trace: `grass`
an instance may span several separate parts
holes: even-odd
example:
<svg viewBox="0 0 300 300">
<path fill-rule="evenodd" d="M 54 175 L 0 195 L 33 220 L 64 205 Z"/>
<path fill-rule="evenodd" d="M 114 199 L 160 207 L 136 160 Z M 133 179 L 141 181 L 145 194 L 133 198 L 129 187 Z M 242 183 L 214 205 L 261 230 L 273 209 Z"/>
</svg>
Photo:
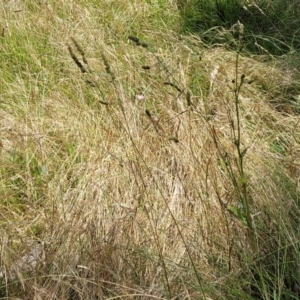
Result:
<svg viewBox="0 0 300 300">
<path fill-rule="evenodd" d="M 1 151 L 0 180 L 1 294 L 2 299 L 129 299 L 299 299 L 299 137 L 299 54 L 290 50 L 280 57 L 266 52 L 262 56 L 251 53 L 242 35 L 222 45 L 204 41 L 201 36 L 182 33 L 182 10 L 176 1 L 49 1 L 43 5 L 29 1 L 4 3 L 1 8 L 2 36 L 0 41 L 1 65 L 0 139 Z M 36 264 L 21 268 L 19 263 L 33 248 L 37 241 L 44 242 L 44 256 L 34 257 Z M 223 34 L 231 34 L 230 30 L 224 29 Z"/>
<path fill-rule="evenodd" d="M 201 33 L 202 38 L 210 43 L 226 44 L 232 48 L 236 34 L 234 25 L 239 21 L 244 25 L 244 29 L 243 41 L 245 48 L 253 53 L 280 55 L 295 51 L 299 51 L 300 44 L 299 35 L 299 16 L 300 7 L 298 1 L 294 0 L 289 2 L 280 0 L 271 1 L 267 0 L 248 1 L 228 0 L 212 0 L 208 1 L 196 0 L 178 0 L 179 5 L 182 18 L 182 28 L 184 32 Z"/>
</svg>

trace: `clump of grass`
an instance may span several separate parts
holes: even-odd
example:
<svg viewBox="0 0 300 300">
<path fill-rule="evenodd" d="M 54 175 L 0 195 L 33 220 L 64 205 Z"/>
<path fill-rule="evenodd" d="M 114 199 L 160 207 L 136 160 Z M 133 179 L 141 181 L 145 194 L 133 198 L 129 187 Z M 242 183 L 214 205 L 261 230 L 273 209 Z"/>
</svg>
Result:
<svg viewBox="0 0 300 300">
<path fill-rule="evenodd" d="M 299 49 L 300 42 L 297 36 L 299 25 L 297 16 L 300 8 L 297 1 L 286 1 L 278 0 L 270 2 L 263 0 L 249 2 L 249 1 L 226 0 L 226 1 L 220 0 L 214 1 L 181 1 L 180 9 L 182 16 L 182 27 L 184 31 L 197 33 L 207 42 L 211 44 L 226 44 L 231 45 L 235 37 L 231 27 L 239 21 L 245 25 L 244 43 L 247 50 L 255 53 L 277 55 L 285 54 Z"/>
<path fill-rule="evenodd" d="M 280 103 L 287 89 L 293 86 L 293 93 L 297 94 L 296 71 L 289 68 L 284 61 L 256 59 L 244 56 L 241 47 L 236 51 L 206 45 L 196 36 L 182 36 L 167 27 L 179 20 L 174 2 L 146 3 L 140 1 L 97 3 L 102 15 L 92 8 L 95 3 L 62 3 L 59 8 L 54 0 L 45 8 L 25 1 L 23 6 L 31 12 L 23 15 L 27 22 L 21 22 L 14 16 L 7 20 L 12 37 L 3 39 L 0 49 L 9 54 L 3 61 L 1 89 L 1 149 L 0 188 L 4 199 L 1 203 L 1 266 L 8 270 L 26 253 L 32 239 L 45 241 L 45 260 L 35 268 L 22 272 L 22 276 L 12 279 L 4 278 L 1 283 L 3 297 L 58 299 L 106 299 L 110 298 L 173 299 L 177 298 L 204 299 L 268 299 L 297 297 L 298 252 L 297 229 L 299 191 L 297 186 L 299 141 L 298 117 L 296 111 L 286 110 L 284 114 L 275 103 Z M 24 56 L 24 64 L 17 68 L 4 62 L 13 60 Z M 20 47 L 14 37 L 20 30 L 27 34 Z M 38 43 L 47 27 L 47 51 Z M 241 33 L 235 37 L 234 46 L 241 46 L 244 41 Z"/>
<path fill-rule="evenodd" d="M 249 193 L 250 189 L 250 180 L 245 171 L 247 153 L 249 149 L 241 139 L 245 137 L 245 133 L 242 133 L 241 114 L 241 109 L 242 105 L 240 100 L 242 89 L 245 88 L 245 80 L 246 76 L 243 72 L 239 79 L 239 57 L 242 44 L 240 38 L 237 52 L 235 66 L 235 77 L 232 81 L 233 85 L 232 91 L 234 102 L 226 102 L 228 119 L 232 132 L 232 142 L 236 151 L 236 156 L 229 152 L 219 139 L 213 126 L 212 131 L 217 149 L 227 171 L 238 201 L 238 205 L 226 207 L 243 225 L 247 233 L 245 243 L 238 245 L 234 243 L 238 250 L 244 252 L 239 257 L 241 265 L 247 266 L 243 273 L 249 278 L 248 287 L 243 288 L 253 297 L 258 297 L 262 299 L 268 299 L 272 296 L 274 299 L 283 298 L 297 298 L 299 294 L 299 289 L 296 277 L 290 274 L 295 273 L 299 263 L 297 258 L 299 251 L 298 244 L 293 237 L 290 241 L 290 236 L 294 237 L 296 233 L 293 226 L 289 227 L 291 218 L 286 215 L 284 218 L 281 213 L 282 208 L 276 209 L 271 205 L 262 202 L 258 203 L 254 201 L 252 193 Z M 284 188 L 292 198 L 291 203 L 298 203 L 299 194 L 290 193 L 293 189 L 290 184 L 288 189 Z M 271 222 L 281 222 L 276 220 L 281 220 L 282 224 L 271 233 L 269 227 Z M 258 220 L 254 220 L 254 209 L 258 210 L 259 215 Z M 272 206 L 274 210 L 270 213 L 266 206 L 269 208 Z M 286 185 L 285 180 L 282 180 L 282 187 Z M 232 245 L 231 251 L 235 251 L 235 247 Z M 214 80 L 217 73 L 213 73 Z M 221 205 L 224 209 L 224 204 L 222 201 Z M 295 218 L 298 219 L 298 214 L 297 212 Z M 270 214 L 274 219 L 270 220 Z M 282 232 L 282 225 L 285 229 Z"/>
</svg>

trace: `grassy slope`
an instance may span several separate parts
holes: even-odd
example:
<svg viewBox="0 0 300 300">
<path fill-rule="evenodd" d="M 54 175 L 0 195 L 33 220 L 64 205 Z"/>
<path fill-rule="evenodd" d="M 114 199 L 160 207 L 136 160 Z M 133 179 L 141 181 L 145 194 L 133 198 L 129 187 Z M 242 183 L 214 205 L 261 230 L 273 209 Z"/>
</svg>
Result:
<svg viewBox="0 0 300 300">
<path fill-rule="evenodd" d="M 242 148 L 248 149 L 244 159 L 247 185 L 255 229 L 251 234 L 243 224 L 243 216 L 233 216 L 234 209 L 240 206 L 234 179 L 240 187 L 233 133 L 236 128 L 233 82 L 236 77 L 236 54 L 221 48 L 207 48 L 198 37 L 179 36 L 179 16 L 175 1 L 80 1 L 23 1 L 5 1 L 1 8 L 3 35 L 0 41 L 1 79 L 0 133 L 1 149 L 0 187 L 1 191 L 1 264 L 6 273 L 11 270 L 15 260 L 29 250 L 34 239 L 45 241 L 46 260 L 31 272 L 22 272 L 12 281 L 2 281 L 2 296 L 42 299 L 109 299 L 113 297 L 151 299 L 241 299 L 252 299 L 250 293 L 260 293 L 264 299 L 296 292 L 297 287 L 291 287 L 297 268 L 297 233 L 299 189 L 299 109 L 290 96 L 296 96 L 294 70 L 275 60 L 264 62 L 241 55 L 238 62 L 238 78 L 245 73 L 246 79 L 239 96 Z M 87 72 L 82 74 L 70 56 L 68 44 L 81 62 L 82 57 L 71 38 L 76 39 L 89 65 L 82 63 Z M 142 47 L 127 39 L 129 35 L 137 36 L 149 46 Z M 228 165 L 232 167 L 232 175 L 228 174 Z M 287 276 L 292 283 L 285 283 Z M 251 241 L 254 235 L 256 247 Z"/>
</svg>

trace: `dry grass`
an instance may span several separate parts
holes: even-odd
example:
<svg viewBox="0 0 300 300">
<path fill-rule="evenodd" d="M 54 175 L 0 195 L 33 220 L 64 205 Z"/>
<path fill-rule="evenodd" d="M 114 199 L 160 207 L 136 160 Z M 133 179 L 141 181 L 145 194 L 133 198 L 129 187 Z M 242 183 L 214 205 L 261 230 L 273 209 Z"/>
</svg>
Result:
<svg viewBox="0 0 300 300">
<path fill-rule="evenodd" d="M 45 260 L 40 259 L 34 270 L 20 269 L 13 280 L 3 277 L 1 294 L 3 298 L 50 299 L 229 299 L 227 284 L 237 282 L 234 274 L 242 274 L 245 267 L 240 251 L 250 260 L 253 253 L 249 240 L 249 230 L 229 212 L 240 203 L 224 160 L 225 153 L 235 173 L 237 168 L 232 122 L 236 122 L 234 108 L 235 53 L 219 48 L 207 48 L 197 37 L 181 37 L 176 32 L 178 17 L 175 3 L 159 1 L 86 1 L 49 1 L 45 3 L 6 1 L 1 8 L 3 34 L 0 47 L 2 53 L 0 122 L 1 154 L 1 221 L 0 225 L 2 272 L 11 272 L 15 261 L 29 251 L 34 239 L 45 242 Z M 276 61 L 261 62 L 254 58 L 240 57 L 237 73 L 247 76 L 240 95 L 242 147 L 247 149 L 245 163 L 253 220 L 257 227 L 255 234 L 259 246 L 267 239 L 273 239 L 270 233 L 280 223 L 276 217 L 288 218 L 299 194 L 299 107 L 284 103 L 287 88 L 295 84 L 295 70 L 278 68 Z M 138 36 L 143 46 L 128 39 L 129 35 Z M 242 281 L 239 293 L 252 289 Z M 290 236 L 292 245 L 297 237 Z M 262 225 L 270 231 L 261 230 Z"/>
</svg>

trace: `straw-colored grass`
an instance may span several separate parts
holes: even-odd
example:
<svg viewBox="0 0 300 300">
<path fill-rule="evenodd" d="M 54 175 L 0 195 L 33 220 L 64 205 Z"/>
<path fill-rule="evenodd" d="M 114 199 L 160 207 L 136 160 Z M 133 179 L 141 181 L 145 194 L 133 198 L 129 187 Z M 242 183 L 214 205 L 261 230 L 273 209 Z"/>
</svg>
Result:
<svg viewBox="0 0 300 300">
<path fill-rule="evenodd" d="M 1 157 L 0 176 L 1 298 L 6 299 L 250 299 L 278 299 L 299 293 L 296 272 L 299 260 L 297 223 L 299 219 L 299 84 L 296 79 L 299 74 L 288 63 L 272 58 L 246 56 L 220 47 L 207 47 L 198 36 L 181 36 L 178 32 L 180 15 L 175 1 L 53 1 L 5 1 L 1 6 L 2 34 L 0 42 L 1 77 L 0 132 Z M 237 117 L 240 123 L 242 158 L 246 178 L 241 178 L 237 142 L 234 137 L 237 130 Z M 237 95 L 240 114 L 236 115 L 235 96 L 237 82 L 244 73 L 245 79 Z M 248 196 L 252 223 L 251 227 L 244 212 L 243 196 Z M 44 252 L 33 256 L 36 241 L 42 241 Z M 247 186 L 247 195 L 241 194 L 241 186 Z"/>
</svg>

